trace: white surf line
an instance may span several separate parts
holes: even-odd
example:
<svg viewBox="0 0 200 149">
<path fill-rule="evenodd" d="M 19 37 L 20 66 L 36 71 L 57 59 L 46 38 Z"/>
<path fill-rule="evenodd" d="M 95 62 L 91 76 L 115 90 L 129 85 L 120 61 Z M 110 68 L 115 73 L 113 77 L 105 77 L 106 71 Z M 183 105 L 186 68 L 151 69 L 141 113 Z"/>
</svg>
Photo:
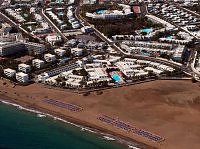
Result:
<svg viewBox="0 0 200 149">
<path fill-rule="evenodd" d="M 67 124 L 69 124 L 78 128 L 81 128 L 81 131 L 86 131 L 92 133 L 101 135 L 102 137 L 108 141 L 112 141 L 116 140 L 114 141 L 127 145 L 129 147 L 131 146 L 132 147 L 136 146 L 136 143 L 127 141 L 116 136 L 109 134 L 101 132 L 100 131 L 93 128 L 85 127 L 68 121 L 53 115 L 47 113 L 41 112 L 40 111 L 27 108 L 24 107 L 18 104 L 10 102 L 3 100 L 0 98 L 0 102 L 4 104 L 16 107 L 21 110 L 27 111 L 33 113 L 34 113 L 43 117 L 49 117 L 55 120 L 57 120 L 61 122 L 63 122 Z M 140 149 L 138 148 L 136 147 L 136 149 Z"/>
</svg>

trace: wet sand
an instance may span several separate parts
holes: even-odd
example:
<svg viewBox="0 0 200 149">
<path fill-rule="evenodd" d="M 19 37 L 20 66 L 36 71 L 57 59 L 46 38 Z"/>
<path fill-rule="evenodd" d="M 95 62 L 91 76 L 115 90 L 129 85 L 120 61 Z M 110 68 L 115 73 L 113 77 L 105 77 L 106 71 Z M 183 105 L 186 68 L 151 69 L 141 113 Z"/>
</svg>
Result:
<svg viewBox="0 0 200 149">
<path fill-rule="evenodd" d="M 12 87 L 10 83 L 3 85 L 4 80 L 0 80 L 0 97 L 7 99 L 26 106 L 54 114 L 66 119 L 88 126 L 94 127 L 103 131 L 111 133 L 126 138 L 132 139 L 149 145 L 157 148 L 170 149 L 186 149 L 191 148 L 196 149 L 200 149 L 200 96 L 200 88 L 198 83 L 194 84 L 189 81 L 155 81 L 142 84 L 112 89 L 103 91 L 103 95 L 98 95 L 94 92 L 87 96 L 82 96 L 84 95 L 58 90 L 45 88 L 43 85 L 35 84 L 23 87 L 21 86 Z M 166 139 L 164 142 L 158 143 L 148 140 L 132 133 L 128 133 L 115 127 L 103 123 L 96 118 L 102 114 L 104 114 L 116 118 L 116 117 L 137 127 L 152 132 Z M 52 98 L 63 102 L 76 104 L 83 107 L 83 111 L 75 113 L 43 102 L 44 98 Z"/>
</svg>

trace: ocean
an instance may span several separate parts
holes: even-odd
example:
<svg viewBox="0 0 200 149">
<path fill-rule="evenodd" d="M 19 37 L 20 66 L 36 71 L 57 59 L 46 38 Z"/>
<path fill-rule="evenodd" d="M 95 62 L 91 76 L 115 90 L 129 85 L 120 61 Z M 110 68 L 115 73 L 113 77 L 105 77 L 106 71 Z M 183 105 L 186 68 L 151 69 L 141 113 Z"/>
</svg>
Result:
<svg viewBox="0 0 200 149">
<path fill-rule="evenodd" d="M 66 124 L 47 117 L 37 117 L 36 114 L 17 109 L 17 108 L 0 103 L 0 149 L 123 149 L 128 148 L 123 145 L 115 142 L 116 141 L 109 141 L 104 139 L 103 136 L 88 132 L 89 131 L 81 131 L 81 128 L 76 127 L 69 124 Z"/>
</svg>

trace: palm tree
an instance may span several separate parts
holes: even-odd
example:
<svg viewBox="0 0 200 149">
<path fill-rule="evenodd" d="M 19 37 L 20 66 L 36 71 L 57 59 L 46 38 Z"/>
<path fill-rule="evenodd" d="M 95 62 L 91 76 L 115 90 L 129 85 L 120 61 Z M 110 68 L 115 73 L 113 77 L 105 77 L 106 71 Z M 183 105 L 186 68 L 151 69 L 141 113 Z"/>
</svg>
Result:
<svg viewBox="0 0 200 149">
<path fill-rule="evenodd" d="M 156 76 L 156 75 L 151 69 L 149 72 L 148 70 L 148 75 L 149 77 Z"/>
<path fill-rule="evenodd" d="M 62 83 L 61 81 L 61 86 L 64 87 L 66 86 L 66 82 L 64 80 Z"/>
<path fill-rule="evenodd" d="M 192 83 L 196 83 L 198 81 L 194 78 L 196 77 L 192 77 L 191 79 Z"/>
<path fill-rule="evenodd" d="M 85 86 L 85 81 L 81 80 L 79 83 L 81 88 L 84 88 Z"/>
</svg>

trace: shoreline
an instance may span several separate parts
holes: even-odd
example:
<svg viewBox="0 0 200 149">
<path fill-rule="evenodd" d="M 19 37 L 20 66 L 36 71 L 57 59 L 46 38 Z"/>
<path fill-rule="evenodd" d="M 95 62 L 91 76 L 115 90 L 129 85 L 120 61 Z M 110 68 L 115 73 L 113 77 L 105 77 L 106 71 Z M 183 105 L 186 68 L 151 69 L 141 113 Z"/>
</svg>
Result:
<svg viewBox="0 0 200 149">
<path fill-rule="evenodd" d="M 65 116 L 58 113 L 52 112 L 51 111 L 40 107 L 36 108 L 26 105 L 26 103 L 22 104 L 22 105 L 15 102 L 16 101 L 6 96 L 4 97 L 2 97 L 0 94 L 0 103 L 10 106 L 16 107 L 18 110 L 22 110 L 28 112 L 36 114 L 36 116 L 41 115 L 42 117 L 46 117 L 51 119 L 54 120 L 58 121 L 62 123 L 71 125 L 75 127 L 80 128 L 80 131 L 86 131 L 86 132 L 95 134 L 108 141 L 111 141 L 124 146 L 128 148 L 141 149 L 155 149 L 157 148 L 148 145 L 141 142 L 139 142 L 128 137 L 123 136 L 109 130 L 107 130 L 98 126 L 92 125 L 94 124 L 90 125 L 89 123 L 70 117 L 69 118 L 69 119 Z M 1 99 L 3 98 L 7 98 L 8 99 Z"/>
<path fill-rule="evenodd" d="M 85 127 L 80 131 L 85 131 L 90 130 L 98 132 L 99 135 L 104 136 L 104 134 L 111 136 L 109 139 L 115 137 L 126 141 L 122 144 L 139 144 L 140 148 L 155 148 L 164 149 L 166 148 L 175 149 L 179 148 L 186 149 L 193 145 L 195 149 L 199 149 L 200 144 L 199 140 L 200 134 L 195 132 L 200 132 L 200 120 L 199 116 L 200 112 L 199 108 L 200 94 L 199 90 L 200 84 L 198 83 L 193 83 L 187 80 L 183 81 L 159 80 L 136 85 L 117 88 L 110 90 L 106 90 L 101 94 L 92 93 L 86 97 L 82 95 L 65 91 L 50 89 L 38 84 L 34 84 L 23 87 L 18 85 L 14 87 L 11 83 L 0 80 L 0 98 L 5 100 L 22 106 L 28 109 L 35 110 L 50 114 L 54 116 Z M 104 115 L 119 121 L 140 130 L 162 137 L 165 140 L 161 142 L 156 142 L 146 137 L 141 135 L 136 131 L 127 131 L 127 129 L 123 129 L 113 124 L 117 124 L 117 122 L 112 124 L 99 120 L 98 118 Z M 71 104 L 84 109 L 80 111 L 73 111 L 55 104 L 48 103 L 45 99 L 50 99 L 67 105 Z M 38 116 L 44 117 L 42 114 Z"/>
</svg>

